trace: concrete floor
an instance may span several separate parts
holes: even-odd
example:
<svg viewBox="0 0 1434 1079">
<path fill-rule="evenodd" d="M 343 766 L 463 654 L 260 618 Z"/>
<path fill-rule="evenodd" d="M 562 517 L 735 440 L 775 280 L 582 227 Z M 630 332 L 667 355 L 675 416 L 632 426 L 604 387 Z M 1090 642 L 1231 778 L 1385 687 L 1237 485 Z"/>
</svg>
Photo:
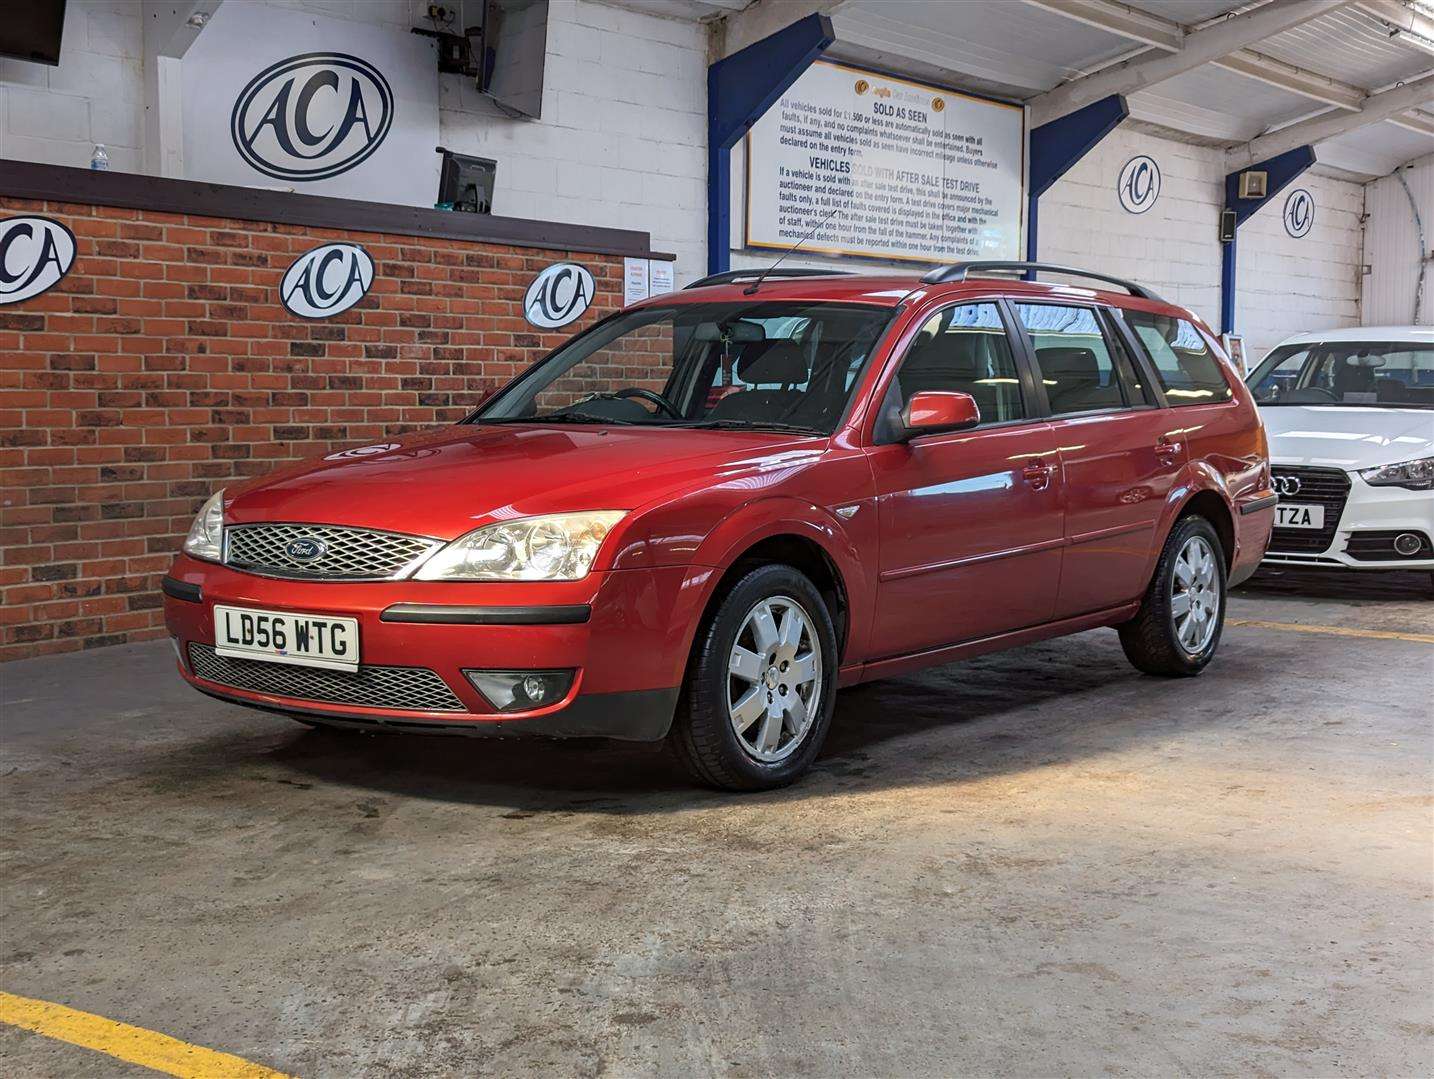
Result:
<svg viewBox="0 0 1434 1079">
<path fill-rule="evenodd" d="M 832 738 L 814 776 L 788 792 L 738 798 L 689 788 L 659 754 L 628 748 L 326 735 L 195 695 L 171 673 L 168 645 L 136 646 L 3 667 L 3 989 L 68 1004 L 307 1076 L 454 1074 L 887 1075 L 1434 1074 L 1434 645 L 1232 624 L 1215 664 L 1197 682 L 1145 679 L 1126 665 L 1113 632 L 1092 633 L 844 693 Z M 1231 618 L 1425 634 L 1434 632 L 1428 577 L 1283 576 L 1258 579 L 1231 602 Z M 139 1074 L 89 1051 L 0 1026 L 0 1070 L 18 1076 Z"/>
</svg>

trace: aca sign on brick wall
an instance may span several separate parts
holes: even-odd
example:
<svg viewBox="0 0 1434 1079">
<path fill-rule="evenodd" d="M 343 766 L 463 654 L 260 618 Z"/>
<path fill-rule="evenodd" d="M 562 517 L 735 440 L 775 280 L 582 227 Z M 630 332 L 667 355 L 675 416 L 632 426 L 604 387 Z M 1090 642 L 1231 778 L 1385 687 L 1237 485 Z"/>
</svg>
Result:
<svg viewBox="0 0 1434 1079">
<path fill-rule="evenodd" d="M 58 283 L 70 269 L 75 256 L 75 238 L 66 225 L 44 217 L 20 216 L 0 220 L 0 304 L 16 303 L 40 295 Z"/>
<path fill-rule="evenodd" d="M 571 263 L 557 263 L 544 268 L 533 280 L 526 291 L 523 304 L 525 318 L 533 325 L 544 328 L 559 328 L 574 322 L 584 314 L 592 302 L 594 294 L 593 275 L 583 266 Z"/>
<path fill-rule="evenodd" d="M 279 285 L 280 298 L 288 311 L 305 318 L 328 318 L 348 310 L 366 295 L 374 279 L 374 261 L 360 245 L 348 243 L 334 243 L 315 248 L 296 259 L 286 272 Z"/>
</svg>

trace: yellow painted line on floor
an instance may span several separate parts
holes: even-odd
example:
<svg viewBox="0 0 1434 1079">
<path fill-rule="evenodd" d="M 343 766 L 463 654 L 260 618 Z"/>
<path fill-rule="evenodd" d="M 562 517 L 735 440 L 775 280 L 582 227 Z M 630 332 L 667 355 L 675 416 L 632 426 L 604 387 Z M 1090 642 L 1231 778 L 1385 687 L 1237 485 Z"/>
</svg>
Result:
<svg viewBox="0 0 1434 1079">
<path fill-rule="evenodd" d="M 282 1073 L 229 1054 L 188 1043 L 166 1035 L 50 1002 L 0 992 L 0 1022 L 60 1041 L 75 1045 L 166 1074 L 194 1079 L 289 1079 Z"/>
<path fill-rule="evenodd" d="M 1229 625 L 1285 631 L 1290 631 L 1334 635 L 1359 638 L 1399 640 L 1423 643 L 1434 644 L 1434 634 L 1410 633 L 1319 625 L 1275 622 L 1258 620 L 1227 619 Z"/>
</svg>

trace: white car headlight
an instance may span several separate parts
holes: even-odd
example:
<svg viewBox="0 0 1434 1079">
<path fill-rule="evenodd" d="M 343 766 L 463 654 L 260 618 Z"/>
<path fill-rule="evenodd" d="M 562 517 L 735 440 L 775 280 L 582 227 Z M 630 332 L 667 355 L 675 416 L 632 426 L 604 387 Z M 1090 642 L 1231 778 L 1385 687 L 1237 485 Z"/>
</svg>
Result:
<svg viewBox="0 0 1434 1079">
<path fill-rule="evenodd" d="M 1359 474 L 1367 483 L 1377 486 L 1398 486 L 1413 490 L 1427 490 L 1434 489 L 1434 457 L 1428 457 L 1410 461 L 1360 470 Z"/>
<path fill-rule="evenodd" d="M 524 518 L 486 526 L 457 539 L 431 557 L 414 576 L 417 580 L 557 581 L 576 580 L 586 576 L 606 535 L 627 511 L 598 511 Z"/>
<path fill-rule="evenodd" d="M 206 501 L 196 517 L 183 544 L 184 552 L 196 558 L 216 562 L 222 561 L 223 523 L 223 490 L 219 490 Z"/>
</svg>

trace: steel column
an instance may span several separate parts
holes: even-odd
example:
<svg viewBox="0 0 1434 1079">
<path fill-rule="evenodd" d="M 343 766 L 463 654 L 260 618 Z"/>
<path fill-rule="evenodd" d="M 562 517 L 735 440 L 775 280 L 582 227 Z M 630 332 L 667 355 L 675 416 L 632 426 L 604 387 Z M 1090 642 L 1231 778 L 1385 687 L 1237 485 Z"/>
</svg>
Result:
<svg viewBox="0 0 1434 1079">
<path fill-rule="evenodd" d="M 831 21 L 826 15 L 812 14 L 708 67 L 708 273 L 726 272 L 730 263 L 731 200 L 730 151 L 740 137 L 784 94 L 804 71 L 836 40 Z"/>
</svg>

